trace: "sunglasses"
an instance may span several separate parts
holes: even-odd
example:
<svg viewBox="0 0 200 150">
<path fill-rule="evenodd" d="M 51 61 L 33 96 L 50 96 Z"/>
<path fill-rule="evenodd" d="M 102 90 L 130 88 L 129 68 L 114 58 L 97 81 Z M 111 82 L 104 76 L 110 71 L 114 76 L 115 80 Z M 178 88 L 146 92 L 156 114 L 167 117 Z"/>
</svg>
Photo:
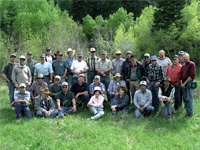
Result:
<svg viewBox="0 0 200 150">
<path fill-rule="evenodd" d="M 42 78 L 37 78 L 40 79 L 44 79 Z"/>
<path fill-rule="evenodd" d="M 67 86 L 63 86 L 62 88 L 69 88 Z"/>
<path fill-rule="evenodd" d="M 25 59 L 20 59 L 20 61 L 25 61 Z"/>
<path fill-rule="evenodd" d="M 155 60 L 150 60 L 153 61 L 157 61 Z"/>
<path fill-rule="evenodd" d="M 144 57 L 145 59 L 150 57 L 147 56 Z"/>
<path fill-rule="evenodd" d="M 17 58 L 15 56 L 11 56 L 10 58 Z"/>
<path fill-rule="evenodd" d="M 59 79 L 55 79 L 55 81 L 61 81 Z"/>
</svg>

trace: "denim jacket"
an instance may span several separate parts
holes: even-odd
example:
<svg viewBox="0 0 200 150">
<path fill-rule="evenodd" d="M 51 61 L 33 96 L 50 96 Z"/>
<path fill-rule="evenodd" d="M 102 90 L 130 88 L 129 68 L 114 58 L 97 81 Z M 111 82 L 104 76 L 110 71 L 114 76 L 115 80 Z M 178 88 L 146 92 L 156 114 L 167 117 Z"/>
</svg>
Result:
<svg viewBox="0 0 200 150">
<path fill-rule="evenodd" d="M 120 109 L 129 109 L 129 96 L 126 94 L 123 95 L 122 99 L 120 99 L 120 95 L 119 94 L 115 96 L 113 100 L 114 103 L 114 101 L 117 102 L 117 108 Z M 113 105 L 112 103 L 111 105 Z"/>
</svg>

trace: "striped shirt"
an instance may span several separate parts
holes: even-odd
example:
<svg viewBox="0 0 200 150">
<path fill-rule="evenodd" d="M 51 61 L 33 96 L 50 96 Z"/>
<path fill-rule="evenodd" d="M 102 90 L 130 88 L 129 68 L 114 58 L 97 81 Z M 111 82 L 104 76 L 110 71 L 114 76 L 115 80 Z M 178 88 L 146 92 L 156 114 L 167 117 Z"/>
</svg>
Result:
<svg viewBox="0 0 200 150">
<path fill-rule="evenodd" d="M 94 58 L 90 58 L 92 57 L 87 58 L 86 62 L 88 66 L 89 70 L 87 70 L 92 72 L 96 71 L 96 64 L 99 59 L 99 58 L 95 56 Z"/>
<path fill-rule="evenodd" d="M 156 64 L 156 66 L 154 66 L 151 64 L 149 65 L 148 65 L 147 69 L 145 71 L 145 78 L 151 80 L 149 81 L 161 82 L 163 78 L 163 74 L 162 67 L 160 65 Z"/>
<path fill-rule="evenodd" d="M 116 81 L 117 80 L 114 80 L 110 82 L 109 86 L 107 92 L 108 90 L 108 93 L 112 95 L 118 93 L 117 88 L 119 86 L 125 86 L 126 88 L 126 84 L 125 81 L 121 80 L 120 81 L 118 84 Z"/>
</svg>

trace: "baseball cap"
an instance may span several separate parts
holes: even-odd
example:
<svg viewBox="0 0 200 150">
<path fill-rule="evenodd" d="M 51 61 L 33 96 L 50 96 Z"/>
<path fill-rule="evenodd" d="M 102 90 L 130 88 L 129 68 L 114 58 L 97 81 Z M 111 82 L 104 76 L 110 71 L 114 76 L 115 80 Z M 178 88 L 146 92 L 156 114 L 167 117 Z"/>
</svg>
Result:
<svg viewBox="0 0 200 150">
<path fill-rule="evenodd" d="M 55 79 L 59 79 L 60 80 L 61 79 L 59 75 L 57 75 L 56 74 Z"/>
<path fill-rule="evenodd" d="M 32 52 L 30 50 L 28 53 L 27 51 L 27 55 L 32 55 Z"/>
<path fill-rule="evenodd" d="M 77 56 L 79 57 L 83 57 L 83 53 L 78 53 Z"/>
<path fill-rule="evenodd" d="M 49 51 L 50 50 L 51 52 L 51 47 L 48 47 L 47 46 L 46 51 Z"/>
<path fill-rule="evenodd" d="M 140 86 L 143 85 L 147 86 L 147 82 L 145 81 L 140 81 Z"/>
<path fill-rule="evenodd" d="M 178 56 L 177 55 L 173 55 L 172 58 L 173 59 L 178 59 Z"/>
<path fill-rule="evenodd" d="M 107 52 L 106 51 L 102 51 L 101 55 L 102 54 L 103 55 L 107 55 Z"/>
<path fill-rule="evenodd" d="M 95 52 L 96 51 L 95 48 L 90 48 L 90 52 Z"/>
<path fill-rule="evenodd" d="M 27 87 L 26 86 L 24 83 L 20 83 L 19 88 L 23 87 Z"/>
<path fill-rule="evenodd" d="M 22 55 L 18 58 L 21 59 L 25 59 L 27 58 L 23 55 Z"/>
<path fill-rule="evenodd" d="M 150 57 L 150 54 L 149 53 L 145 53 L 144 56 L 145 57 Z"/>
<path fill-rule="evenodd" d="M 41 59 L 41 57 L 45 57 L 45 54 L 41 54 L 40 57 Z"/>
<path fill-rule="evenodd" d="M 80 74 L 79 77 L 84 77 L 84 74 Z"/>
<path fill-rule="evenodd" d="M 12 57 L 16 57 L 16 55 L 14 54 L 12 54 L 11 53 L 10 58 Z"/>
<path fill-rule="evenodd" d="M 126 55 L 128 54 L 132 54 L 132 52 L 130 51 L 128 51 L 127 50 Z"/>
<path fill-rule="evenodd" d="M 99 75 L 95 75 L 94 79 L 100 79 L 100 76 Z"/>
<path fill-rule="evenodd" d="M 63 86 L 68 86 L 68 83 L 67 82 L 63 82 L 62 85 Z"/>
<path fill-rule="evenodd" d="M 151 56 L 151 60 L 157 60 L 157 56 L 153 55 L 155 56 Z"/>
<path fill-rule="evenodd" d="M 121 54 L 121 51 L 119 50 L 114 53 L 116 54 Z"/>
<path fill-rule="evenodd" d="M 180 51 L 179 50 L 178 55 L 184 55 L 186 53 L 184 51 Z"/>
</svg>

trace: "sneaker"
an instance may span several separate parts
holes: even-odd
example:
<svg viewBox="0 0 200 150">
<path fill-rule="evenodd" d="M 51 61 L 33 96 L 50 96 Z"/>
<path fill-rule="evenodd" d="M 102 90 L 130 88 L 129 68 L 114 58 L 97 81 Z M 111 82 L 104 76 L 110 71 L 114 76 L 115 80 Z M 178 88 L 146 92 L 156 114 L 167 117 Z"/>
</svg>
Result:
<svg viewBox="0 0 200 150">
<path fill-rule="evenodd" d="M 10 109 L 15 110 L 15 107 L 13 106 L 10 107 L 12 108 Z"/>
<path fill-rule="evenodd" d="M 91 121 L 92 119 L 91 118 L 87 118 L 87 120 Z"/>
</svg>

